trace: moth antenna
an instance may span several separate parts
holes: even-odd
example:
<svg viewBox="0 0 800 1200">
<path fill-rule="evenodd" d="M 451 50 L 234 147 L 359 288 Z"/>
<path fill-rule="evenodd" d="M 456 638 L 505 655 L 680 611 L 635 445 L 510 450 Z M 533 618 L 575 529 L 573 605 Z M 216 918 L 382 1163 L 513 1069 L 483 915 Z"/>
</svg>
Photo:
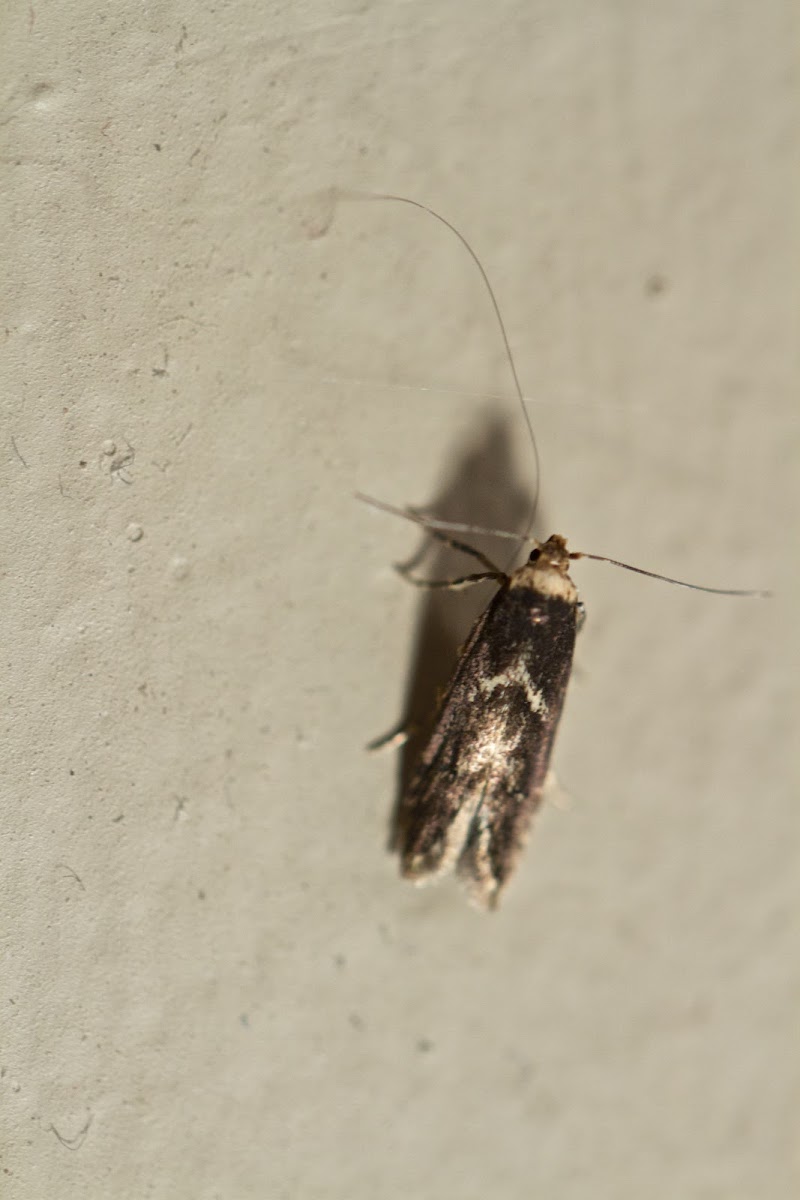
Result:
<svg viewBox="0 0 800 1200">
<path fill-rule="evenodd" d="M 342 199 L 388 201 L 405 204 L 427 213 L 448 229 L 464 247 L 480 274 L 490 300 L 497 321 L 522 414 L 529 433 L 535 465 L 536 479 L 533 503 L 524 534 L 520 535 L 503 530 L 492 529 L 432 518 L 409 509 L 401 509 L 361 493 L 355 493 L 356 498 L 380 510 L 406 519 L 426 528 L 449 532 L 478 534 L 540 545 L 531 532 L 538 505 L 541 479 L 540 456 L 531 418 L 526 406 L 511 346 L 497 298 L 482 262 L 464 235 L 448 219 L 422 202 L 396 194 L 352 191 L 342 191 L 337 192 Z M 712 588 L 673 578 L 604 556 L 583 552 L 571 552 L 569 556 L 573 560 L 583 558 L 607 563 L 638 574 L 686 588 L 712 594 L 756 598 L 771 598 L 772 592 L 761 590 Z"/>
<path fill-rule="evenodd" d="M 399 508 L 359 492 L 354 492 L 355 498 L 375 508 L 412 521 L 426 528 L 448 532 L 474 534 L 502 538 L 508 540 L 538 543 L 537 539 L 527 536 L 521 538 L 518 534 L 505 530 L 492 529 L 464 523 L 447 521 L 434 518 L 410 508 Z"/>
<path fill-rule="evenodd" d="M 539 451 L 530 415 L 526 407 L 523 394 L 505 325 L 498 302 L 484 266 L 465 236 L 444 216 L 419 201 L 399 195 L 379 193 L 341 192 L 341 196 L 356 199 L 379 200 L 406 204 L 426 213 L 438 221 L 454 234 L 466 250 L 479 272 L 489 297 L 499 328 L 519 403 L 531 442 L 535 466 L 535 485 L 534 498 L 524 535 L 511 535 L 497 531 L 474 530 L 474 532 L 486 532 L 498 536 L 512 537 L 520 543 L 530 539 L 529 535 L 533 525 L 538 505 L 541 472 Z M 466 532 L 465 527 L 452 525 L 453 530 Z M 409 515 L 401 511 L 399 515 Z"/>
<path fill-rule="evenodd" d="M 569 556 L 572 559 L 584 558 L 606 563 L 652 578 L 690 589 L 720 595 L 757 598 L 771 598 L 771 591 L 757 590 L 723 589 L 698 585 L 670 577 L 628 564 L 612 558 L 584 552 L 571 552 Z"/>
<path fill-rule="evenodd" d="M 520 541 L 518 536 L 507 531 L 482 528 L 455 522 L 443 521 L 428 517 L 409 509 L 402 509 L 356 491 L 355 498 L 375 508 L 411 521 L 425 528 L 430 528 L 444 531 L 473 533 Z M 635 573 L 675 585 L 712 594 L 765 599 L 772 597 L 772 592 L 767 590 L 735 589 L 725 589 L 709 587 L 695 584 L 654 572 L 608 557 L 585 552 L 570 552 L 569 557 L 573 560 L 584 558 L 600 562 L 604 562 Z M 536 538 L 525 537 L 525 541 L 541 545 Z"/>
</svg>

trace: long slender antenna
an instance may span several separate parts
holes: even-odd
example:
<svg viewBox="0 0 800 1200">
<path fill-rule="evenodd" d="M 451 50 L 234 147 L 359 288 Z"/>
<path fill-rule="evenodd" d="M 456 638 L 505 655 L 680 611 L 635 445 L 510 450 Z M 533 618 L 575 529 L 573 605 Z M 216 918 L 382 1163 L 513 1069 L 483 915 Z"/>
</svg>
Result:
<svg viewBox="0 0 800 1200">
<path fill-rule="evenodd" d="M 526 406 L 507 332 L 495 294 L 485 269 L 478 256 L 462 233 L 446 218 L 431 208 L 420 202 L 410 198 L 392 194 L 374 193 L 344 192 L 340 194 L 360 199 L 370 199 L 402 203 L 416 208 L 430 215 L 453 233 L 465 248 L 479 271 L 493 308 L 502 338 L 520 406 L 530 437 L 535 465 L 536 482 L 533 502 L 525 530 L 523 536 L 513 535 L 518 540 L 523 541 L 528 540 L 534 521 L 539 499 L 541 467 L 538 447 L 530 415 Z"/>
<path fill-rule="evenodd" d="M 408 520 L 427 528 L 445 531 L 475 533 L 509 539 L 519 540 L 517 536 L 506 531 L 479 528 L 454 522 L 441 521 L 431 518 L 412 509 L 402 509 L 358 492 L 354 496 L 359 500 L 377 509 Z M 644 569 L 609 557 L 585 552 L 570 552 L 570 559 L 575 560 L 584 558 L 613 565 L 644 576 L 679 586 L 712 594 L 766 599 L 773 597 L 769 590 L 723 589 L 698 585 Z M 537 539 L 526 536 L 525 540 L 541 547 Z"/>
<path fill-rule="evenodd" d="M 652 578 L 690 589 L 720 595 L 757 598 L 772 598 L 771 591 L 758 590 L 722 589 L 698 585 L 670 577 L 628 564 L 612 558 L 584 552 L 570 552 L 570 559 L 584 558 L 607 563 Z"/>
<path fill-rule="evenodd" d="M 359 492 L 354 492 L 355 498 L 375 508 L 413 521 L 427 528 L 446 532 L 463 533 L 495 537 L 518 542 L 534 542 L 537 540 L 527 535 L 521 538 L 519 534 L 504 530 L 492 529 L 470 524 L 437 519 L 416 508 L 399 508 Z"/>
<path fill-rule="evenodd" d="M 502 338 L 520 406 L 529 434 L 535 463 L 536 477 L 534 500 L 524 534 L 520 536 L 503 530 L 490 529 L 431 518 L 412 509 L 400 509 L 361 493 L 356 493 L 356 498 L 376 508 L 404 518 L 425 527 L 442 531 L 474 533 L 541 545 L 536 538 L 530 536 L 538 504 L 541 472 L 539 452 L 531 418 L 526 406 L 507 332 L 495 293 L 482 263 L 473 248 L 458 228 L 442 215 L 420 201 L 394 194 L 351 191 L 342 191 L 338 194 L 344 198 L 389 201 L 405 204 L 423 211 L 444 225 L 463 245 L 479 272 L 491 302 Z M 607 563 L 644 576 L 686 588 L 712 594 L 756 598 L 771 598 L 772 592 L 763 590 L 722 589 L 698 585 L 637 567 L 609 557 L 583 552 L 570 552 L 572 560 L 583 558 Z"/>
</svg>

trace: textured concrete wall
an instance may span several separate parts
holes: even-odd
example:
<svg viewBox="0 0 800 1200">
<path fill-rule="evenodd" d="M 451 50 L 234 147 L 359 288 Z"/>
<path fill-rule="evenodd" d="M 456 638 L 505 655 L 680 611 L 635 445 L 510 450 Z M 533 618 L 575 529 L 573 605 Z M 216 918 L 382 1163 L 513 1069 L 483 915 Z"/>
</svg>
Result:
<svg viewBox="0 0 800 1200">
<path fill-rule="evenodd" d="M 2 555 L 3 734 L 0 749 L 0 1193 L 11 1200 L 123 1197 L 395 1200 L 399 1197 L 720 1200 L 791 1197 L 797 970 L 796 770 L 788 754 L 796 723 L 797 360 L 796 83 L 791 0 L 742 3 L 338 2 L 143 5 L 21 5 L 3 16 Z M 482 596 L 425 603 L 390 571 L 418 543 L 414 529 L 353 502 L 355 488 L 475 521 L 519 522 L 534 469 L 495 324 L 474 266 L 448 232 L 411 208 L 335 199 L 332 189 L 392 190 L 431 204 L 459 225 L 482 257 L 502 304 L 542 455 L 541 533 L 563 532 L 574 546 L 716 586 L 775 588 L 771 604 L 689 593 L 589 562 L 573 572 L 589 611 L 554 762 L 559 781 L 499 913 L 474 912 L 453 884 L 419 891 L 399 881 L 385 846 L 398 766 L 361 748 L 401 716 L 407 693 L 428 698 Z"/>
</svg>

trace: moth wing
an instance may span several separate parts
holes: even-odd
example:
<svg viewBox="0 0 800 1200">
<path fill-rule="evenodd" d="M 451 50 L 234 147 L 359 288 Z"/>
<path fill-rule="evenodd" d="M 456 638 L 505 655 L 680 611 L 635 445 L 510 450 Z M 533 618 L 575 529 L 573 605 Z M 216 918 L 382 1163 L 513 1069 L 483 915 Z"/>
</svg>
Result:
<svg viewBox="0 0 800 1200">
<path fill-rule="evenodd" d="M 428 881 L 456 868 L 477 902 L 492 908 L 514 868 L 532 817 L 539 804 L 571 666 L 575 635 L 576 605 L 523 588 L 501 588 L 476 624 L 463 650 L 431 736 L 403 804 L 403 829 L 400 847 L 402 874 L 418 882 Z"/>
<path fill-rule="evenodd" d="M 542 730 L 538 737 L 516 747 L 510 769 L 498 775 L 477 808 L 456 867 L 459 877 L 466 886 L 473 900 L 483 906 L 494 909 L 525 845 L 533 816 L 541 803 L 548 764 L 556 731 L 554 725 Z"/>
<path fill-rule="evenodd" d="M 488 607 L 476 623 L 462 651 L 453 677 L 444 696 L 433 730 L 401 805 L 398 838 L 402 875 L 416 882 L 429 882 L 454 869 L 466 844 L 471 823 L 498 767 L 491 754 L 478 759 L 474 752 L 482 721 L 480 706 L 475 704 L 475 678 L 479 674 L 483 651 L 480 640 L 489 616 Z"/>
</svg>

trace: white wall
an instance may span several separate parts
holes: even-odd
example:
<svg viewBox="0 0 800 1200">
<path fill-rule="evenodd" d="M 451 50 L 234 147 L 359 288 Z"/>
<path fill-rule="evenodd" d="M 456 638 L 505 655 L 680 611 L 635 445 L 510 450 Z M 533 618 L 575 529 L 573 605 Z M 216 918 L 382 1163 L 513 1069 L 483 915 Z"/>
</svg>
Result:
<svg viewBox="0 0 800 1200">
<path fill-rule="evenodd" d="M 697 1200 L 791 1196 L 796 795 L 788 752 L 798 713 L 791 652 L 796 651 L 797 355 L 796 97 L 791 3 L 470 2 L 237 3 L 20 6 L 4 15 L 2 513 L 3 733 L 0 754 L 0 1140 L 4 1198 L 126 1197 L 390 1199 L 409 1197 Z M 475 268 L 452 236 L 412 208 L 334 199 L 331 189 L 390 190 L 433 204 L 469 237 L 496 285 L 537 432 L 543 468 L 539 532 L 561 531 L 576 546 L 714 586 L 775 588 L 770 604 L 689 593 L 589 562 L 574 568 L 589 613 L 555 758 L 559 784 L 498 914 L 471 911 L 454 885 L 420 892 L 401 882 L 385 849 L 397 764 L 361 748 L 400 717 L 410 673 L 430 691 L 433 657 L 459 639 L 468 613 L 455 598 L 432 611 L 390 569 L 417 544 L 413 529 L 353 502 L 355 488 L 398 504 L 436 502 L 471 521 L 515 520 L 533 468 L 497 332 Z M 421 620 L 432 639 L 414 659 Z"/>
</svg>

